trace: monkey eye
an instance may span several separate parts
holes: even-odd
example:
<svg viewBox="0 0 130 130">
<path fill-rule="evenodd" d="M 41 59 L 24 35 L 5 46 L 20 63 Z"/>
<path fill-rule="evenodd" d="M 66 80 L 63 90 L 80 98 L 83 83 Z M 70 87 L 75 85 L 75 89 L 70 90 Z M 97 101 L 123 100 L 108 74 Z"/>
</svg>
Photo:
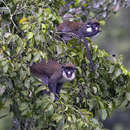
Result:
<svg viewBox="0 0 130 130">
<path fill-rule="evenodd" d="M 95 30 L 99 30 L 99 28 L 97 27 L 95 27 Z"/>
<path fill-rule="evenodd" d="M 94 29 L 95 27 L 95 30 L 98 30 L 100 26 L 98 23 L 94 23 L 93 26 Z"/>
<path fill-rule="evenodd" d="M 93 27 L 96 31 L 99 30 L 99 26 L 94 24 Z"/>
</svg>

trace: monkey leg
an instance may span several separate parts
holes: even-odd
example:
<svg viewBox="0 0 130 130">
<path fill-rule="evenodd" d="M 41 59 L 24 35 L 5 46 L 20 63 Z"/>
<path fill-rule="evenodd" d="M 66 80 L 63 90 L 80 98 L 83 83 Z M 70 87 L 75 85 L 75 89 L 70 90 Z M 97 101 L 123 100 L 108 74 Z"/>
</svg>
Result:
<svg viewBox="0 0 130 130">
<path fill-rule="evenodd" d="M 58 100 L 59 98 L 60 91 L 63 84 L 64 83 L 57 83 L 56 88 L 56 92 L 55 99 Z"/>
<path fill-rule="evenodd" d="M 61 72 L 60 71 L 56 71 L 51 77 L 49 80 L 48 85 L 50 92 L 52 92 L 55 96 L 56 101 L 58 99 L 56 89 L 57 91 L 57 87 L 58 81 L 59 80 L 61 76 Z M 59 88 L 58 92 L 58 94 L 60 90 Z"/>
<path fill-rule="evenodd" d="M 51 93 L 52 92 L 55 96 L 56 92 L 56 85 L 52 84 L 50 84 L 49 82 L 48 87 Z"/>
<path fill-rule="evenodd" d="M 47 77 L 43 77 L 41 78 L 44 85 L 48 84 L 48 77 L 46 76 Z"/>
<path fill-rule="evenodd" d="M 49 81 L 48 87 L 51 93 L 52 92 L 55 96 L 56 101 L 57 100 L 56 91 L 56 83 L 51 81 Z"/>
<path fill-rule="evenodd" d="M 60 93 L 61 88 L 63 84 L 64 83 L 58 83 L 56 87 L 56 94 L 59 95 Z"/>
</svg>

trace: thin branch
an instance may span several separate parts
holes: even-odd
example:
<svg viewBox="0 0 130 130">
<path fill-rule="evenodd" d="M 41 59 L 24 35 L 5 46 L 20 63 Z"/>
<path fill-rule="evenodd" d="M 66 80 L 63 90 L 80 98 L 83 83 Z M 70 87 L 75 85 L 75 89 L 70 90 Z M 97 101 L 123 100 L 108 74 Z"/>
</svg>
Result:
<svg viewBox="0 0 130 130">
<path fill-rule="evenodd" d="M 2 0 L 3 3 L 6 7 L 9 12 L 10 16 L 10 20 L 11 20 L 15 28 L 18 29 L 18 28 L 13 19 L 13 16 L 15 15 L 12 14 L 10 9 L 7 5 L 4 0 Z"/>
</svg>

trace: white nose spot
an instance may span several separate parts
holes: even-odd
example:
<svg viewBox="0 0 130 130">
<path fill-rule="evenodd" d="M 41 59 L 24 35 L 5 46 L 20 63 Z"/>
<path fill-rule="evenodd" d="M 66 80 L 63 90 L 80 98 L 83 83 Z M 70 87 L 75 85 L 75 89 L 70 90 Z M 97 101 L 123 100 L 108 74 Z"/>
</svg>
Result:
<svg viewBox="0 0 130 130">
<path fill-rule="evenodd" d="M 70 70 L 69 72 L 68 70 L 68 74 L 71 74 Z"/>
<path fill-rule="evenodd" d="M 85 30 L 88 32 L 92 32 L 92 28 L 90 27 Z"/>
<path fill-rule="evenodd" d="M 63 75 L 62 73 L 63 77 L 62 82 L 70 81 L 74 79 L 75 77 L 75 73 L 72 73 L 72 74 L 70 78 L 68 78 L 68 77 L 64 71 L 63 70 Z M 67 72 L 71 73 L 70 71 Z"/>
</svg>

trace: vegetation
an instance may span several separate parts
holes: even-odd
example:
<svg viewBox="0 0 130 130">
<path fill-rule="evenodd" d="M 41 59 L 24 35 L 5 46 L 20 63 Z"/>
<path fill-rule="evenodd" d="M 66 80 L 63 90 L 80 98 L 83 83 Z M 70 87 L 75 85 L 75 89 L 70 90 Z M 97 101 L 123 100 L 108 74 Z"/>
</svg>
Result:
<svg viewBox="0 0 130 130">
<path fill-rule="evenodd" d="M 74 129 L 103 130 L 105 129 L 99 119 L 100 116 L 102 120 L 104 120 L 111 115 L 112 111 L 120 107 L 127 107 L 130 100 L 130 73 L 127 71 L 122 63 L 122 57 L 117 59 L 103 50 L 100 50 L 96 44 L 90 39 L 88 39 L 90 43 L 90 49 L 92 54 L 92 58 L 96 69 L 95 73 L 91 72 L 91 67 L 86 55 L 86 51 L 84 47 L 84 44 L 77 39 L 73 39 L 66 44 L 60 40 L 55 28 L 58 24 L 62 22 L 62 19 L 65 14 L 70 14 L 73 16 L 73 20 L 83 20 L 84 22 L 89 18 L 96 17 L 103 26 L 108 18 L 114 13 L 118 11 L 119 7 L 123 7 L 127 6 L 127 2 L 122 0 L 114 2 L 110 0 L 98 1 L 80 0 L 76 0 L 73 2 L 70 0 L 29 0 L 0 0 L 0 25 L 1 23 L 0 30 L 0 111 L 8 107 L 8 111 L 0 116 L 1 119 L 12 113 L 12 130 L 18 130 L 51 129 L 55 129 L 59 130 L 64 129 L 70 130 Z M 39 62 L 43 58 L 50 59 L 50 58 L 63 63 L 70 61 L 77 66 L 78 70 L 76 74 L 76 79 L 71 83 L 65 84 L 62 90 L 58 101 L 54 102 L 54 95 L 40 95 L 39 92 L 46 88 L 39 79 L 30 75 L 29 65 L 30 65 L 34 62 Z"/>
</svg>

